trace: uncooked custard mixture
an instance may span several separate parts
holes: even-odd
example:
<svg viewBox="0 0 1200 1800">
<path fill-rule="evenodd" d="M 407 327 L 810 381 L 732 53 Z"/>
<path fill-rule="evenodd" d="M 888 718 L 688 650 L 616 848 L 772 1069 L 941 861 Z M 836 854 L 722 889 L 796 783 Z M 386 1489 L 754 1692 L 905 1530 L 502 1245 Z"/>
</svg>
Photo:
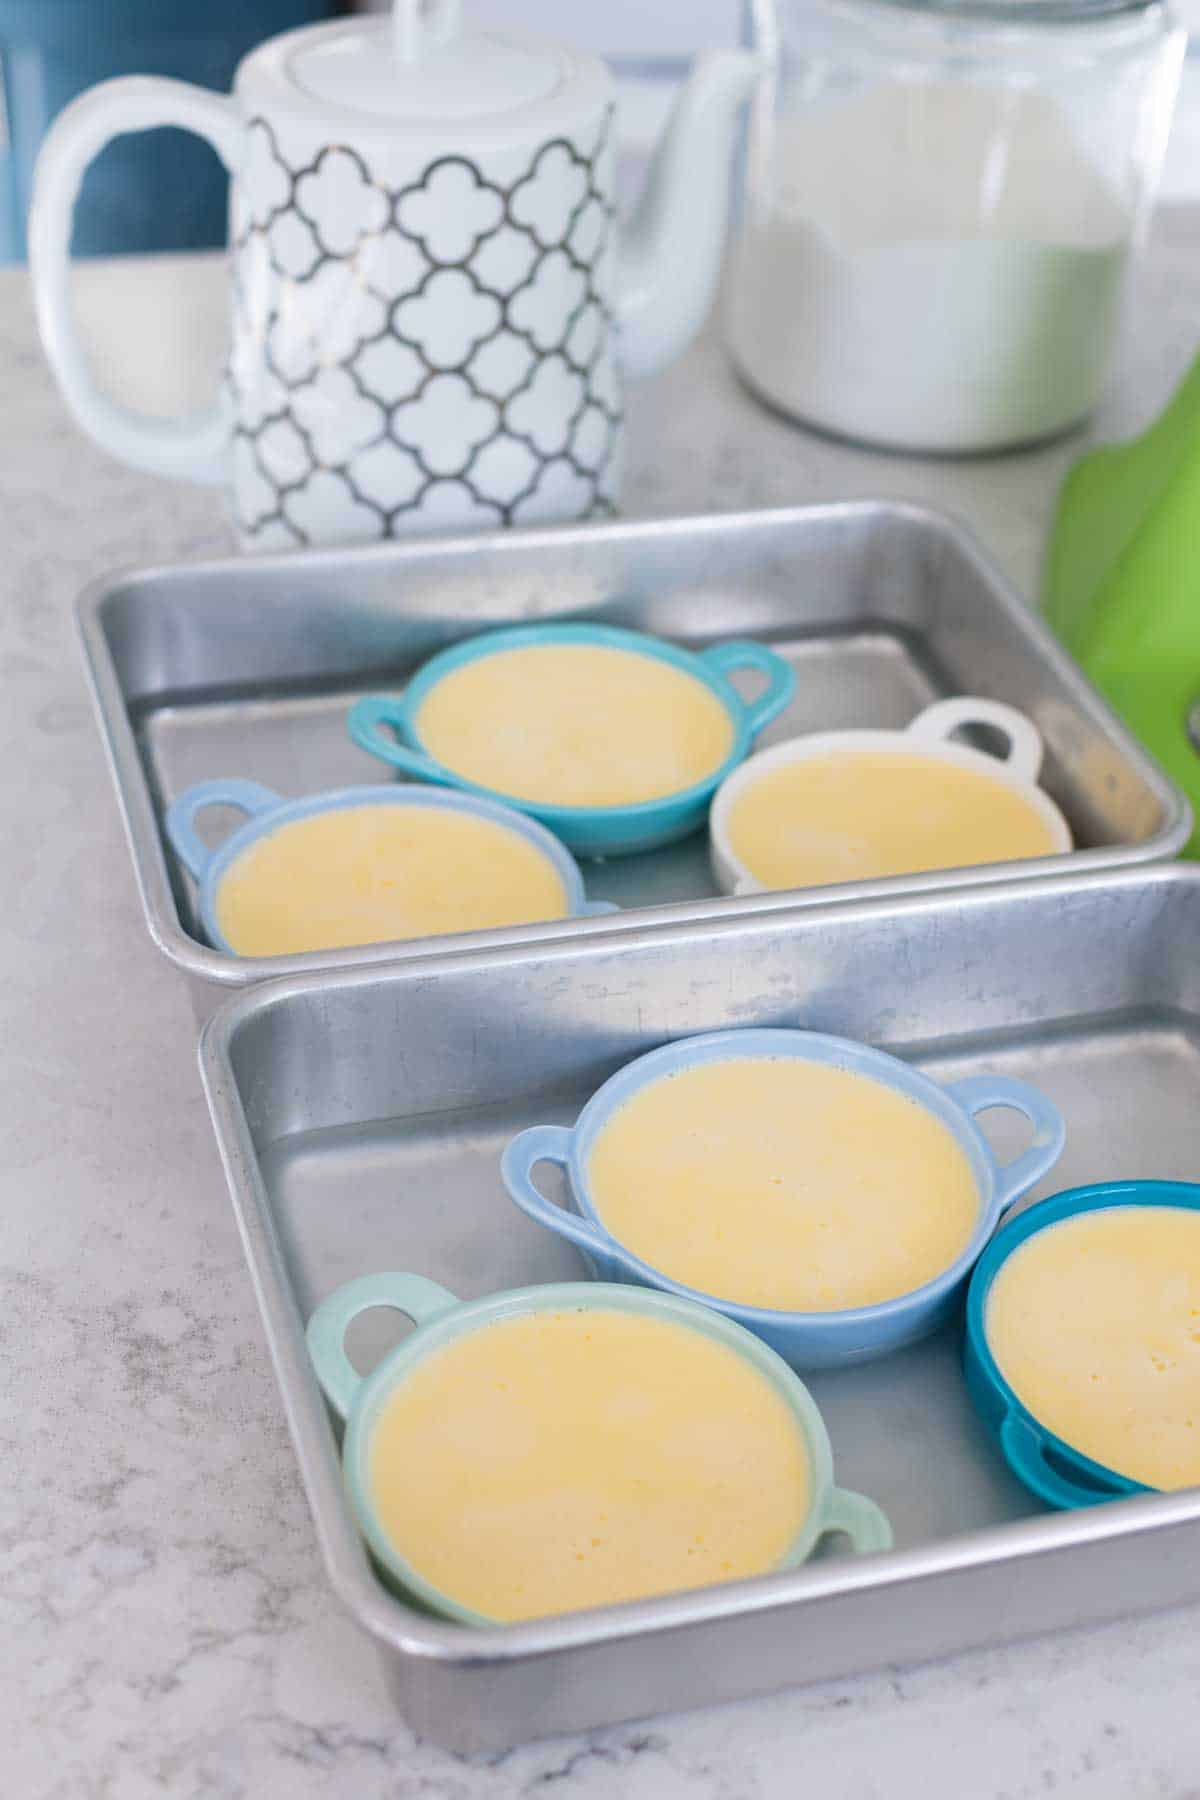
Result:
<svg viewBox="0 0 1200 1800">
<path fill-rule="evenodd" d="M 1052 853 L 1058 846 L 1047 822 L 1027 800 L 999 778 L 914 752 L 835 751 L 780 764 L 747 784 L 730 809 L 727 828 L 730 845 L 739 862 L 767 889 L 812 886 L 1037 857 Z"/>
<path fill-rule="evenodd" d="M 986 1340 L 1001 1373 L 1028 1410 L 1057 1436 L 1099 1464 L 1155 1489 L 1175 1489 L 1200 1484 L 1200 1214 L 1184 1208 L 1148 1205 L 1098 1209 L 1077 1214 L 1030 1236 L 1002 1265 L 990 1288 L 985 1318 Z"/>
<path fill-rule="evenodd" d="M 965 1249 L 978 1220 L 979 1198 L 970 1163 L 952 1133 L 927 1108 L 874 1078 L 799 1058 L 733 1057 L 687 1067 L 649 1083 L 624 1102 L 599 1129 L 586 1164 L 593 1206 L 614 1238 L 657 1270 L 699 1293 L 763 1308 L 821 1312 L 875 1304 L 905 1294 L 941 1273 Z"/>
<path fill-rule="evenodd" d="M 546 855 L 520 833 L 490 820 L 455 810 L 397 803 L 343 807 L 289 822 L 255 841 L 236 859 L 219 884 L 216 900 L 217 923 L 235 953 L 268 956 L 563 918 L 568 908 L 564 882 Z"/>
<path fill-rule="evenodd" d="M 512 1318 L 466 1334 L 425 1358 L 385 1404 L 372 1436 L 368 1481 L 380 1522 L 394 1548 L 438 1591 L 492 1620 L 514 1621 L 767 1572 L 787 1554 L 809 1511 L 811 1478 L 805 1442 L 781 1391 L 744 1356 L 700 1330 L 655 1317 L 587 1307 Z"/>
<path fill-rule="evenodd" d="M 659 658 L 609 646 L 559 643 L 527 646 L 480 656 L 456 668 L 436 683 L 418 708 L 414 726 L 421 744 L 448 769 L 488 789 L 534 804 L 591 807 L 637 804 L 684 790 L 714 774 L 733 748 L 734 728 L 726 706 L 699 679 Z"/>
</svg>

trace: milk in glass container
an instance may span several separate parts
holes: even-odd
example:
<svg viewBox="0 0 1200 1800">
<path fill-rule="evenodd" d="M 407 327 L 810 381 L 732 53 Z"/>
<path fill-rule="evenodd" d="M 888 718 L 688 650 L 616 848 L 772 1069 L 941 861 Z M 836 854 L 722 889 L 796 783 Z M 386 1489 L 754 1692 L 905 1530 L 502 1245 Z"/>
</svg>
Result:
<svg viewBox="0 0 1200 1800">
<path fill-rule="evenodd" d="M 814 426 L 869 444 L 926 452 L 980 452 L 1035 442 L 1078 424 L 1098 401 L 1111 363 L 1123 281 L 1157 177 L 1177 87 L 1186 36 L 1160 0 L 748 0 L 749 35 L 768 61 L 751 113 L 742 228 L 731 285 L 729 336 L 735 364 L 750 386 L 775 406 Z"/>
</svg>

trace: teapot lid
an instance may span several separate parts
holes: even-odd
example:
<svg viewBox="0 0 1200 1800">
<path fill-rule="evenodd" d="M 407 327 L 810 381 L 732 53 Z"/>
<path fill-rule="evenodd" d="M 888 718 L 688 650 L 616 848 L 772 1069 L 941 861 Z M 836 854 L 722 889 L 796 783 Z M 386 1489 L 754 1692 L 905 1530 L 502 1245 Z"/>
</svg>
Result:
<svg viewBox="0 0 1200 1800">
<path fill-rule="evenodd" d="M 468 34 L 461 31 L 460 0 L 394 0 L 391 24 L 363 21 L 296 34 L 287 69 L 292 82 L 310 100 L 384 120 L 419 123 L 492 118 L 521 111 L 550 97 L 563 82 L 569 58 L 553 46 L 488 34 Z"/>
</svg>

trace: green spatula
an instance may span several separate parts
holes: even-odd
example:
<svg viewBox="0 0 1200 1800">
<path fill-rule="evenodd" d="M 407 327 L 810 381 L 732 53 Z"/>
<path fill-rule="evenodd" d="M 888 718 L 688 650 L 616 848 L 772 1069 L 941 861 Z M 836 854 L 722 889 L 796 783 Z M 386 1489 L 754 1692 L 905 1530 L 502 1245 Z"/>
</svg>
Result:
<svg viewBox="0 0 1200 1800">
<path fill-rule="evenodd" d="M 1196 361 L 1157 423 L 1129 444 L 1106 447 L 1083 458 L 1068 475 L 1060 495 L 1045 567 L 1045 607 L 1051 624 L 1093 680 L 1189 798 L 1200 821 L 1200 360 Z M 1200 824 L 1183 853 L 1200 859 Z"/>
</svg>

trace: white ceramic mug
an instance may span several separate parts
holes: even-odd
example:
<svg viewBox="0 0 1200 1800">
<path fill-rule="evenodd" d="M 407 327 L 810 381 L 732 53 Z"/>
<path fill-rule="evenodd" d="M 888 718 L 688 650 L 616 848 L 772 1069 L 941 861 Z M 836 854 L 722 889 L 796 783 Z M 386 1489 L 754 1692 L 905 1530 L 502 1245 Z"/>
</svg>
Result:
<svg viewBox="0 0 1200 1800">
<path fill-rule="evenodd" d="M 723 782 L 715 795 L 710 815 L 710 856 L 714 877 L 723 892 L 745 896 L 769 891 L 734 853 L 729 830 L 731 810 L 751 785 L 778 767 L 846 751 L 909 754 L 919 750 L 921 755 L 987 776 L 1013 789 L 1044 822 L 1051 836 L 1052 854 L 1066 853 L 1073 848 L 1070 828 L 1059 808 L 1038 784 L 1043 756 L 1042 736 L 1027 715 L 1007 704 L 977 696 L 959 696 L 936 702 L 922 711 L 905 730 L 855 729 L 808 734 L 782 743 L 749 758 Z M 1001 732 L 1008 748 L 1000 757 L 951 740 L 956 731 L 980 724 Z"/>
<path fill-rule="evenodd" d="M 739 107 L 757 68 L 748 52 L 716 52 L 701 60 L 679 104 L 615 277 L 613 79 L 600 59 L 514 36 L 459 34 L 457 0 L 398 0 L 395 22 L 345 20 L 276 37 L 242 61 L 231 98 L 154 77 L 105 82 L 61 113 L 39 156 L 29 230 L 31 267 L 43 344 L 77 421 L 104 447 L 143 470 L 227 485 L 242 542 L 257 549 L 387 537 L 398 533 L 587 517 L 612 511 L 619 485 L 622 430 L 620 371 L 646 373 L 683 348 L 705 315 L 719 266 L 728 200 L 728 160 Z M 230 170 L 233 315 L 228 377 L 213 409 L 198 418 L 163 421 L 133 414 L 92 382 L 70 307 L 69 243 L 73 207 L 86 167 L 114 134 L 177 125 L 206 137 Z"/>
</svg>

